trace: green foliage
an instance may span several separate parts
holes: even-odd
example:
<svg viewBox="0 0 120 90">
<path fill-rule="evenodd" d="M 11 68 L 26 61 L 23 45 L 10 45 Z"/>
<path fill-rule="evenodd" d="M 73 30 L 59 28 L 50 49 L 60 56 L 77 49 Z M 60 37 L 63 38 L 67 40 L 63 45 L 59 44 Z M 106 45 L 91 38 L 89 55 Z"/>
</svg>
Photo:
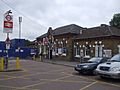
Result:
<svg viewBox="0 0 120 90">
<path fill-rule="evenodd" d="M 34 43 L 28 40 L 26 40 L 25 43 L 26 46 L 30 46 Z"/>
<path fill-rule="evenodd" d="M 111 26 L 112 26 L 116 27 L 120 29 L 120 13 L 116 13 L 118 14 L 114 14 L 113 19 L 112 18 L 110 22 L 109 22 Z"/>
</svg>

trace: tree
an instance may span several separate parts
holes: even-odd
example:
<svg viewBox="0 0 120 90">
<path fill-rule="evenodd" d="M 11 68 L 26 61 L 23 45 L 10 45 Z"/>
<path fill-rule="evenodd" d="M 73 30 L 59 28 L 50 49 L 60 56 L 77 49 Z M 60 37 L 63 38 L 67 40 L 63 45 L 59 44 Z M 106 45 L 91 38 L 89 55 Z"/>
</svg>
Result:
<svg viewBox="0 0 120 90">
<path fill-rule="evenodd" d="M 116 27 L 120 29 L 120 13 L 116 13 L 118 14 L 114 14 L 113 19 L 112 18 L 110 22 L 109 22 L 111 26 Z"/>
<path fill-rule="evenodd" d="M 30 46 L 34 43 L 29 40 L 25 40 L 25 44 L 26 46 Z"/>
</svg>

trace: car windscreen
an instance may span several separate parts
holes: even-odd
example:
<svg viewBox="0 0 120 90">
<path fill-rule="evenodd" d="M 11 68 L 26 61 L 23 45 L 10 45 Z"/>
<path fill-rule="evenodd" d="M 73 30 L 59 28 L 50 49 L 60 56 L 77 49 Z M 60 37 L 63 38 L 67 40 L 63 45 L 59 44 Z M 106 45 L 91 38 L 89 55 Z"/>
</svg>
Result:
<svg viewBox="0 0 120 90">
<path fill-rule="evenodd" d="M 101 59 L 102 58 L 91 58 L 91 59 L 87 61 L 90 63 L 99 63 Z"/>
<path fill-rule="evenodd" d="M 114 56 L 109 60 L 112 62 L 120 62 L 120 54 Z"/>
</svg>

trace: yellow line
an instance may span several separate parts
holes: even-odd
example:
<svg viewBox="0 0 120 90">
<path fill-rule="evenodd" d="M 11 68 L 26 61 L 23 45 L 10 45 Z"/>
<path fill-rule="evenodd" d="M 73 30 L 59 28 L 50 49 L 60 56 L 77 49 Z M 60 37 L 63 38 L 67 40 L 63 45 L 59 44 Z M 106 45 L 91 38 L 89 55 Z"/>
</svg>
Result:
<svg viewBox="0 0 120 90">
<path fill-rule="evenodd" d="M 11 79 L 16 78 L 29 79 L 27 78 L 23 78 L 27 76 L 32 76 L 42 74 L 47 74 L 58 71 L 62 71 L 66 69 L 60 69 L 62 70 L 56 70 L 47 72 L 39 73 L 34 74 L 36 73 L 33 74 L 29 74 L 20 76 L 17 76 L 5 75 L 11 78 L 1 79 L 0 80 L 7 80 Z"/>
<path fill-rule="evenodd" d="M 116 85 L 116 84 L 109 83 L 102 81 L 98 81 L 99 83 L 111 85 L 116 87 L 120 87 L 120 85 Z"/>
<path fill-rule="evenodd" d="M 120 85 L 113 84 L 106 82 L 93 79 L 95 78 L 91 79 L 86 77 L 73 75 L 74 76 L 79 77 L 86 80 L 94 81 L 95 82 L 96 81 L 100 83 L 111 85 L 116 87 L 120 87 Z"/>
<path fill-rule="evenodd" d="M 97 83 L 97 81 L 94 82 L 78 90 L 84 90 L 88 88 Z"/>
<path fill-rule="evenodd" d="M 66 69 L 60 69 L 62 70 L 57 70 L 45 72 L 39 73 L 30 74 L 21 76 L 18 77 L 20 77 L 23 78 L 21 77 L 32 76 L 42 74 L 46 74 L 53 73 L 57 71 L 62 71 Z"/>
<path fill-rule="evenodd" d="M 18 89 L 23 89 L 34 86 L 47 83 L 48 82 L 41 82 L 39 83 L 38 83 L 30 85 L 25 86 L 21 88 Z"/>
<path fill-rule="evenodd" d="M 17 89 L 18 89 L 18 87 L 8 86 L 0 85 L 0 87 L 12 88 Z"/>
<path fill-rule="evenodd" d="M 90 80 L 88 81 L 94 82 L 98 80 L 88 78 L 83 76 L 79 76 L 73 75 L 73 76 L 81 78 L 85 80 Z"/>
<path fill-rule="evenodd" d="M 66 76 L 55 79 L 53 80 L 55 81 L 66 78 L 73 76 L 71 75 L 67 76 Z"/>
<path fill-rule="evenodd" d="M 58 81 L 71 83 L 90 83 L 92 82 L 84 81 L 78 81 L 66 80 L 56 80 Z"/>
<path fill-rule="evenodd" d="M 14 76 L 4 75 L 8 77 L 7 78 L 1 79 L 0 80 L 4 80 L 15 79 L 20 78 L 24 79 L 28 79 L 30 78 L 26 78 L 17 76 Z"/>
<path fill-rule="evenodd" d="M 62 79 L 73 76 L 71 75 L 72 76 L 67 76 L 55 79 L 49 80 L 45 82 L 38 83 L 26 86 L 25 86 L 19 89 L 24 89 L 29 87 L 38 85 L 43 84 L 50 82 L 56 81 Z"/>
</svg>

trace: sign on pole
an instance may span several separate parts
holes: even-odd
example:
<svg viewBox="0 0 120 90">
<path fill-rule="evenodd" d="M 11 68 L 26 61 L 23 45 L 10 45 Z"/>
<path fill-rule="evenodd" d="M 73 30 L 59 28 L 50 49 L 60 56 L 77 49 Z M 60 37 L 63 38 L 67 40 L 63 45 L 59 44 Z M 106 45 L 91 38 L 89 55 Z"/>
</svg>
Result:
<svg viewBox="0 0 120 90">
<path fill-rule="evenodd" d="M 6 33 L 12 33 L 13 29 L 13 15 L 10 15 L 5 13 L 4 16 L 4 27 L 3 32 Z"/>
<path fill-rule="evenodd" d="M 6 40 L 5 39 L 6 49 L 10 49 L 10 44 L 11 42 L 8 36 Z"/>
</svg>

